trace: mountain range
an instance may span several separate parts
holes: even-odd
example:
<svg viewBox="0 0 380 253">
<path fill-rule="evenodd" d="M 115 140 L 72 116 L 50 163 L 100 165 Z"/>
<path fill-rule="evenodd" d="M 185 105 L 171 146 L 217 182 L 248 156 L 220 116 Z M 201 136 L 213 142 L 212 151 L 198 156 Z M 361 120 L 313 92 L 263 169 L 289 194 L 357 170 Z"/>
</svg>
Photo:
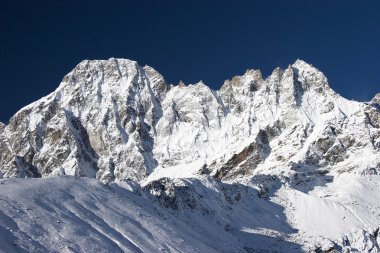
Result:
<svg viewBox="0 0 380 253">
<path fill-rule="evenodd" d="M 247 70 L 244 74 L 225 81 L 219 90 L 212 90 L 201 81 L 195 84 L 170 84 L 151 66 L 142 67 L 135 61 L 112 58 L 108 60 L 84 60 L 65 76 L 56 91 L 19 110 L 6 124 L 0 123 L 0 202 L 0 249 L 7 252 L 254 252 L 380 252 L 380 202 L 380 93 L 370 102 L 358 102 L 345 99 L 332 89 L 323 73 L 308 63 L 298 60 L 284 69 L 277 68 L 265 79 L 259 70 Z"/>
</svg>

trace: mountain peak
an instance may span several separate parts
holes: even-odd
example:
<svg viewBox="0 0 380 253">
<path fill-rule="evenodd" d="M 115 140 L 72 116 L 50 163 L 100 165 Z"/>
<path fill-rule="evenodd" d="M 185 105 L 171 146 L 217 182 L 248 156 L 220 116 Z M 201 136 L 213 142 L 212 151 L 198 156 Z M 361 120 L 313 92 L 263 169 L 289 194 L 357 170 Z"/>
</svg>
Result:
<svg viewBox="0 0 380 253">
<path fill-rule="evenodd" d="M 76 66 L 69 74 L 72 72 L 75 74 L 79 74 L 85 72 L 88 74 L 95 71 L 101 71 L 99 70 L 108 71 L 114 71 L 115 74 L 121 75 L 126 74 L 123 72 L 128 69 L 132 69 L 141 68 L 138 62 L 132 60 L 120 58 L 110 58 L 106 60 L 84 60 L 82 61 L 78 64 Z"/>
<path fill-rule="evenodd" d="M 259 82 L 263 81 L 263 78 L 261 70 L 257 69 L 249 69 L 245 72 L 244 76 L 251 76 L 255 81 Z"/>
<path fill-rule="evenodd" d="M 380 104 L 380 93 L 377 93 L 372 100 L 372 102 L 379 104 Z"/>
<path fill-rule="evenodd" d="M 301 59 L 298 59 L 291 65 L 296 66 L 306 66 L 313 67 L 312 64 L 310 64 L 305 61 Z"/>
<path fill-rule="evenodd" d="M 311 64 L 299 59 L 297 59 L 293 64 L 288 67 L 292 68 L 295 73 L 300 81 L 303 83 L 304 88 L 316 87 L 316 88 L 320 89 L 331 90 L 330 86 L 329 85 L 328 80 L 325 75 Z"/>
</svg>

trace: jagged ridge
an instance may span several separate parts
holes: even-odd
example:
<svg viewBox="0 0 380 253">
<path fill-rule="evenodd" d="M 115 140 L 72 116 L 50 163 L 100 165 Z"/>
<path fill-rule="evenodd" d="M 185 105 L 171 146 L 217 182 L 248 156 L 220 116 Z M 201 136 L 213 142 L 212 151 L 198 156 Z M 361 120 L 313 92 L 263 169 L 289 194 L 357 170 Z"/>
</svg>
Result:
<svg viewBox="0 0 380 253">
<path fill-rule="evenodd" d="M 206 165 L 208 173 L 226 178 L 234 178 L 280 167 L 288 167 L 295 163 L 337 170 L 355 170 L 358 174 L 368 168 L 377 168 L 379 161 L 377 154 L 379 147 L 379 111 L 376 106 L 346 100 L 335 93 L 330 87 L 325 76 L 311 65 L 299 60 L 284 70 L 277 68 L 265 81 L 259 70 L 249 70 L 242 76 L 238 76 L 226 81 L 218 91 L 212 90 L 201 82 L 193 85 L 168 85 L 160 74 L 151 67 L 141 67 L 134 61 L 119 59 L 111 59 L 104 61 L 83 61 L 64 78 L 58 89 L 46 97 L 22 109 L 10 119 L 9 124 L 0 128 L 1 153 L 0 168 L 5 177 L 32 177 L 61 174 L 96 177 L 103 181 L 131 179 L 142 181 L 149 175 L 165 174 L 166 168 L 195 163 L 194 172 Z M 357 159 L 346 162 L 347 158 L 354 155 Z M 260 140 L 262 134 L 267 140 Z M 366 156 L 361 155 L 366 148 Z"/>
</svg>

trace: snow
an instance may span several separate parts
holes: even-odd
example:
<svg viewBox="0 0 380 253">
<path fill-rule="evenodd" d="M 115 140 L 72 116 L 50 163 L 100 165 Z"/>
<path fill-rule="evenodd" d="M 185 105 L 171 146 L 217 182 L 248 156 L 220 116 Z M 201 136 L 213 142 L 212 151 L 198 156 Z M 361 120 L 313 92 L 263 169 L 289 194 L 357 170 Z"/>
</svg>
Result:
<svg viewBox="0 0 380 253">
<path fill-rule="evenodd" d="M 202 168 L 206 163 L 204 160 L 200 159 L 196 160 L 187 164 L 182 164 L 166 168 L 160 167 L 157 168 L 146 178 L 145 183 L 147 183 L 164 177 L 173 178 L 171 179 L 178 178 L 188 178 L 195 177 Z M 144 181 L 142 184 L 144 185 Z"/>
<path fill-rule="evenodd" d="M 380 202 L 378 195 L 380 184 L 380 176 L 363 177 L 353 176 L 345 176 L 328 185 L 317 187 L 309 194 L 283 186 L 269 199 L 259 198 L 256 190 L 245 186 L 223 184 L 204 178 L 174 181 L 177 187 L 190 187 L 195 203 L 191 206 L 179 206 L 177 210 L 166 206 L 133 181 L 129 181 L 105 185 L 94 179 L 62 176 L 39 179 L 1 179 L 0 184 L 0 252 L 39 252 L 43 251 L 76 252 L 163 252 L 244 252 L 253 249 L 268 252 L 272 250 L 279 252 L 307 252 L 320 245 L 334 246 L 344 238 L 352 243 L 356 248 L 364 251 L 372 244 L 370 234 L 378 228 L 375 224 L 379 224 Z M 176 201 L 183 201 L 187 198 L 179 190 Z"/>
<path fill-rule="evenodd" d="M 363 227 L 360 220 L 346 208 L 339 203 L 338 202 L 316 197 L 301 192 L 299 191 L 289 190 L 288 194 L 289 202 L 293 204 L 295 211 L 293 214 L 296 218 L 295 222 L 297 226 L 302 232 L 314 236 L 318 236 L 322 235 L 328 238 L 334 238 L 345 235 L 349 231 L 357 230 Z"/>
<path fill-rule="evenodd" d="M 117 185 L 109 186 L 104 185 L 94 179 L 69 177 L 55 177 L 44 179 L 24 179 L 6 180 L 1 182 L 0 231 L 0 252 L 46 252 L 50 251 L 69 252 L 205 252 L 217 252 L 209 246 L 192 237 L 172 220 L 168 220 L 159 213 L 149 201 Z"/>
</svg>

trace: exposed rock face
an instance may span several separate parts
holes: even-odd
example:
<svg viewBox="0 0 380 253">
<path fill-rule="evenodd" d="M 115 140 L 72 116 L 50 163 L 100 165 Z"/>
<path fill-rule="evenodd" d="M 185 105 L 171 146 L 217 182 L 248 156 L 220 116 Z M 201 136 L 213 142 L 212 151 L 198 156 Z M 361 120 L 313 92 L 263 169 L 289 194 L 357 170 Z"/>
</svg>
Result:
<svg viewBox="0 0 380 253">
<path fill-rule="evenodd" d="M 216 171 L 214 176 L 219 179 L 231 178 L 232 179 L 239 175 L 248 175 L 261 163 L 262 163 L 267 156 L 269 154 L 270 150 L 267 132 L 264 130 L 260 130 L 257 134 L 255 141 L 250 144 L 246 147 L 240 152 L 232 156 L 227 162 L 222 164 L 221 167 L 213 171 Z M 214 162 L 211 166 L 218 166 L 218 162 Z"/>
<path fill-rule="evenodd" d="M 379 163 L 380 133 L 379 109 L 374 98 L 374 106 L 347 100 L 339 96 L 329 87 L 326 77 L 311 65 L 299 60 L 285 70 L 275 69 L 269 77 L 264 79 L 259 70 L 249 70 L 242 76 L 238 76 L 226 81 L 219 91 L 212 90 L 201 82 L 194 85 L 168 85 L 160 74 L 150 67 L 141 67 L 133 60 L 111 59 L 104 61 L 83 61 L 65 77 L 59 87 L 51 94 L 22 109 L 11 118 L 8 125 L 0 124 L 0 169 L 5 177 L 35 177 L 62 174 L 95 177 L 102 181 L 132 179 L 141 181 L 158 169 L 165 174 L 165 168 L 189 164 L 197 160 L 208 169 L 202 171 L 221 179 L 230 179 L 254 174 L 265 170 L 275 174 L 281 173 L 281 168 L 290 168 L 292 163 L 310 165 L 330 171 L 353 171 L 359 174 L 369 167 L 375 167 Z"/>
</svg>

